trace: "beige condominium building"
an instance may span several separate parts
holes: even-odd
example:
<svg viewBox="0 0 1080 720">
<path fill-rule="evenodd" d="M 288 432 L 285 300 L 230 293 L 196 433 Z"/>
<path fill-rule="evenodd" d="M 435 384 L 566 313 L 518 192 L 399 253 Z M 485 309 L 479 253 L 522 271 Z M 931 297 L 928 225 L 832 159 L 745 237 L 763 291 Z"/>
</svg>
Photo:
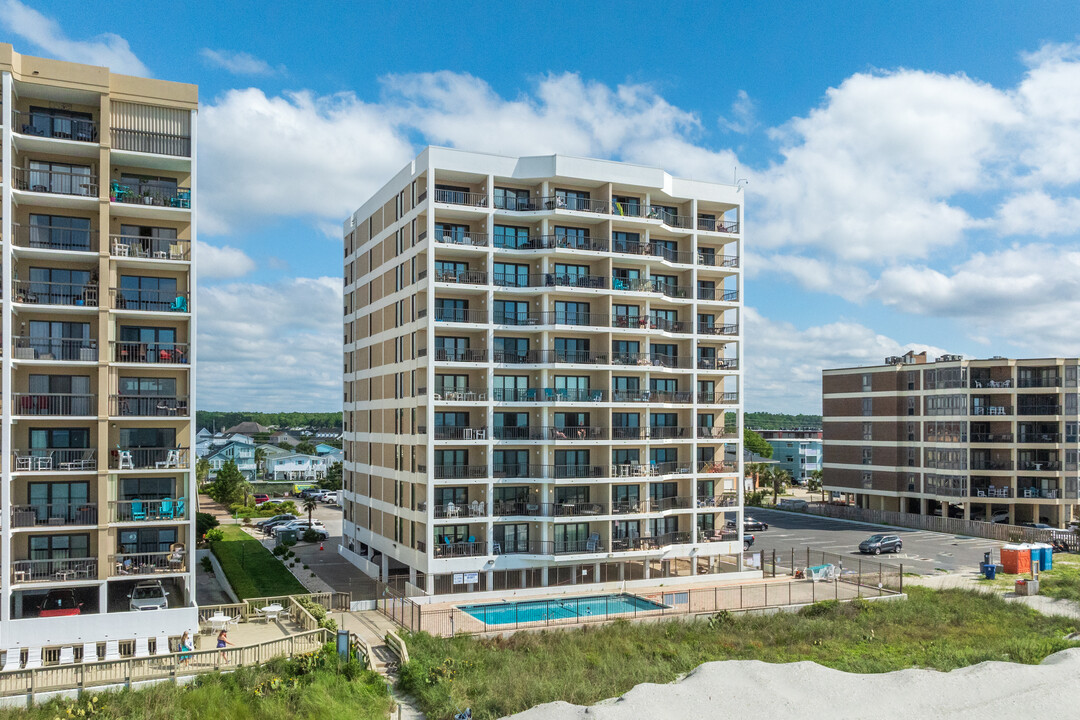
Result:
<svg viewBox="0 0 1080 720">
<path fill-rule="evenodd" d="M 345 222 L 345 514 L 342 553 L 372 576 L 405 578 L 427 595 L 514 591 L 601 583 L 676 582 L 719 573 L 742 573 L 740 466 L 725 457 L 741 458 L 742 195 L 737 187 L 674 178 L 658 168 L 563 156 L 510 157 L 429 147 Z"/>
<path fill-rule="evenodd" d="M 827 370 L 823 371 L 824 485 L 827 490 L 854 496 L 857 505 L 868 508 L 1014 523 L 1036 522 L 1064 528 L 1072 519 L 1078 501 L 1077 426 L 1078 359 L 1072 358 L 1011 359 L 999 358 L 971 360 L 949 354 L 927 363 L 926 353 L 909 353 L 901 357 L 891 357 L 881 366 Z"/>
<path fill-rule="evenodd" d="M 16 650 L 73 647 L 76 659 L 84 652 L 104 652 L 109 641 L 147 640 L 152 648 L 162 636 L 174 637 L 197 626 L 192 557 L 195 497 L 191 469 L 195 321 L 190 308 L 194 290 L 196 86 L 113 74 L 108 69 L 21 55 L 0 43 L 2 151 L 2 448 L 0 508 L 0 647 L 7 651 L 5 667 L 17 664 Z"/>
</svg>

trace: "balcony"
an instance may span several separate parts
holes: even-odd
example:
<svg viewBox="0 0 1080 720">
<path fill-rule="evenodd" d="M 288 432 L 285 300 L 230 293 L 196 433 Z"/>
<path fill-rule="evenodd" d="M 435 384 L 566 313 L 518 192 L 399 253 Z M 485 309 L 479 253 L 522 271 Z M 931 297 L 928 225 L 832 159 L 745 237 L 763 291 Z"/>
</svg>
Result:
<svg viewBox="0 0 1080 720">
<path fill-rule="evenodd" d="M 484 556 L 488 554 L 488 545 L 486 541 L 472 542 L 444 542 L 435 544 L 433 548 L 433 556 L 437 559 L 446 559 L 462 557 L 471 557 Z"/>
<path fill-rule="evenodd" d="M 488 321 L 488 314 L 486 310 L 472 310 L 461 308 L 439 308 L 437 307 L 434 312 L 434 319 L 438 322 L 467 323 L 473 323 L 486 324 Z"/>
<path fill-rule="evenodd" d="M 434 359 L 438 362 L 487 362 L 487 351 L 483 349 L 440 349 L 436 348 L 434 352 Z"/>
<path fill-rule="evenodd" d="M 608 364 L 610 355 L 607 351 L 573 350 L 533 350 L 528 353 L 528 362 L 547 364 L 553 363 L 572 364 Z"/>
<path fill-rule="evenodd" d="M 972 459 L 970 466 L 970 470 L 1001 471 L 1007 471 L 1012 470 L 1013 464 L 1011 460 Z M 965 468 L 956 468 L 960 470 Z"/>
<path fill-rule="evenodd" d="M 97 252 L 99 231 L 89 229 L 66 227 L 59 225 L 34 224 L 30 225 L 14 224 L 14 238 L 16 246 L 25 248 L 55 250 L 71 252 Z"/>
<path fill-rule="evenodd" d="M 589 479 L 607 477 L 607 468 L 602 466 L 582 465 L 552 465 L 550 466 L 545 466 L 545 478 L 564 479 Z"/>
<path fill-rule="evenodd" d="M 91 557 L 73 558 L 30 560 L 16 560 L 12 562 L 12 583 L 52 582 L 85 579 L 95 579 L 97 575 L 97 558 Z"/>
<path fill-rule="evenodd" d="M 489 244 L 489 234 L 483 233 L 460 231 L 444 232 L 441 236 L 437 229 L 434 236 L 437 243 L 467 246 L 474 247 L 487 247 Z"/>
<path fill-rule="evenodd" d="M 1021 471 L 1044 471 L 1057 472 L 1062 470 L 1062 462 L 1055 460 L 1029 460 L 1023 459 L 1018 461 L 1017 465 L 1017 469 Z"/>
<path fill-rule="evenodd" d="M 1060 415 L 1062 411 L 1062 405 L 1036 405 L 1024 406 L 1022 405 L 1017 407 L 1017 415 L 1032 415 L 1036 416 L 1045 415 Z"/>
<path fill-rule="evenodd" d="M 113 127 L 111 131 L 111 144 L 113 149 L 117 150 L 184 157 L 191 157 L 191 140 L 190 136 Z"/>
<path fill-rule="evenodd" d="M 1049 433 L 1035 432 L 1020 432 L 1018 436 L 1017 442 L 1025 444 L 1042 443 L 1062 443 L 1062 434 L 1054 432 Z"/>
<path fill-rule="evenodd" d="M 667 282 L 654 282 L 653 291 L 670 298 L 683 299 L 691 297 L 693 289 L 689 286 L 685 286 Z"/>
<path fill-rule="evenodd" d="M 732 221 L 726 221 L 722 219 L 698 218 L 697 227 L 698 231 L 717 232 L 735 234 L 739 232 L 739 223 Z"/>
<path fill-rule="evenodd" d="M 540 479 L 545 477 L 545 469 L 543 465 L 522 463 L 508 463 L 504 464 L 494 464 L 492 471 L 492 478 L 505 478 Z"/>
<path fill-rule="evenodd" d="M 434 519 L 443 519 L 487 517 L 486 504 L 482 501 L 473 501 L 472 503 L 466 502 L 461 504 L 449 503 L 433 506 L 432 510 Z"/>
<path fill-rule="evenodd" d="M 697 402 L 705 404 L 733 404 L 738 402 L 738 392 L 697 392 Z"/>
<path fill-rule="evenodd" d="M 650 477 L 673 474 L 688 474 L 691 470 L 690 462 L 686 462 L 642 463 L 618 464 L 610 466 L 610 477 L 615 478 Z"/>
<path fill-rule="evenodd" d="M 486 478 L 488 472 L 487 465 L 444 465 L 440 466 L 434 466 L 434 479 L 475 479 Z"/>
<path fill-rule="evenodd" d="M 188 468 L 189 464 L 188 450 L 181 448 L 148 448 L 142 447 L 114 450 L 111 455 L 109 465 L 111 469 L 122 470 L 157 469 L 173 469 L 180 470 Z"/>
<path fill-rule="evenodd" d="M 723 428 L 711 427 L 697 427 L 697 437 L 703 439 L 709 439 L 717 441 L 734 440 L 738 439 L 739 435 L 733 431 L 727 431 Z"/>
<path fill-rule="evenodd" d="M 977 432 L 971 432 L 971 442 L 976 443 L 1011 443 L 1015 440 L 1013 433 L 999 433 Z"/>
<path fill-rule="evenodd" d="M 730 302 L 738 302 L 738 290 L 727 290 L 720 288 L 704 288 L 698 287 L 698 300 Z"/>
<path fill-rule="evenodd" d="M 83 172 L 66 171 L 32 168 L 14 168 L 14 187 L 19 190 L 60 195 L 75 196 L 90 198 L 97 198 L 98 194 L 97 176 L 90 174 L 88 168 Z"/>
<path fill-rule="evenodd" d="M 707 370 L 738 370 L 738 359 L 734 358 L 698 358 L 697 363 L 697 368 Z"/>
<path fill-rule="evenodd" d="M 718 508 L 725 507 L 736 507 L 739 503 L 736 495 L 721 495 L 719 496 L 705 496 L 697 498 L 696 502 L 698 508 L 709 508 L 714 507 Z"/>
<path fill-rule="evenodd" d="M 665 208 L 660 206 L 651 206 L 647 208 L 645 217 L 649 219 L 659 219 L 663 224 L 673 228 L 684 229 L 691 229 L 693 226 L 693 219 L 689 216 L 679 215 L 671 212 Z"/>
<path fill-rule="evenodd" d="M 689 391 L 672 391 L 634 390 L 617 390 L 612 392 L 612 402 L 640 402 L 663 403 L 689 403 L 693 401 L 693 393 Z"/>
<path fill-rule="evenodd" d="M 92 472 L 97 470 L 96 450 L 91 448 L 35 448 L 26 450 L 14 450 L 12 454 L 15 472 L 36 472 L 40 471 L 63 472 Z"/>
<path fill-rule="evenodd" d="M 52 113 L 37 111 L 29 112 L 14 110 L 12 114 L 12 126 L 15 132 L 28 136 L 60 139 L 95 144 L 98 140 L 98 123 L 90 119 L 75 117 L 68 114 Z"/>
<path fill-rule="evenodd" d="M 138 363 L 184 365 L 188 364 L 188 344 L 171 342 L 143 342 L 113 341 L 113 362 L 120 363 Z"/>
<path fill-rule="evenodd" d="M 494 198 L 494 205 L 495 209 L 512 211 L 517 212 L 536 211 L 540 209 L 539 204 L 539 199 L 536 197 L 526 197 L 514 195 L 503 195 L 497 194 Z"/>
<path fill-rule="evenodd" d="M 1017 491 L 1017 498 L 1032 499 L 1060 499 L 1062 496 L 1061 489 L 1057 487 L 1043 487 L 1031 485 L 1027 486 L 1018 486 Z"/>
<path fill-rule="evenodd" d="M 597 440 L 607 439 L 608 435 L 607 428 L 587 426 L 551 426 L 542 428 L 544 437 L 553 441 L 574 441 Z"/>
<path fill-rule="evenodd" d="M 969 493 L 969 497 L 986 498 L 996 498 L 1007 499 L 1013 496 L 1011 488 L 1006 486 L 985 485 L 981 486 L 977 486 L 973 485 Z M 947 493 L 940 491 L 935 492 L 932 488 L 927 488 L 927 492 L 942 495 Z"/>
<path fill-rule="evenodd" d="M 182 291 L 167 291 L 119 288 L 111 288 L 110 292 L 113 308 L 120 310 L 168 313 L 172 312 L 185 313 L 189 312 L 189 294 Z"/>
<path fill-rule="evenodd" d="M 646 511 L 651 513 L 660 512 L 664 512 L 672 510 L 691 509 L 695 507 L 695 501 L 693 497 L 679 496 L 671 496 L 667 497 L 649 497 Z"/>
<path fill-rule="evenodd" d="M 14 359 L 31 360 L 58 360 L 70 362 L 96 362 L 98 358 L 97 340 L 90 339 L 55 337 L 14 336 Z"/>
<path fill-rule="evenodd" d="M 182 240 L 175 238 L 161 238 L 112 234 L 110 238 L 110 252 L 113 257 L 122 258 L 134 258 L 177 261 L 185 261 L 190 260 L 190 241 Z"/>
<path fill-rule="evenodd" d="M 14 505 L 12 509 L 12 526 L 18 528 L 41 527 L 76 526 L 90 526 L 97 525 L 97 503 L 80 502 L 78 503 L 65 503 Z"/>
<path fill-rule="evenodd" d="M 170 498 L 151 500 L 134 500 L 110 501 L 111 522 L 157 522 L 187 519 L 187 507 L 186 498 L 171 499 Z"/>
<path fill-rule="evenodd" d="M 527 247 L 523 249 L 564 249 L 601 252 L 607 252 L 609 248 L 609 242 L 607 238 L 584 236 L 572 234 L 541 235 L 535 239 L 529 238 L 529 245 L 536 244 L 537 248 Z"/>
<path fill-rule="evenodd" d="M 703 474 L 710 474 L 729 473 L 736 472 L 737 468 L 734 463 L 728 463 L 721 461 L 709 460 L 711 461 L 702 461 L 697 464 L 697 472 Z"/>
<path fill-rule="evenodd" d="M 650 428 L 636 426 L 632 427 L 618 426 L 611 428 L 611 438 L 614 440 L 644 440 L 649 438 L 650 434 Z"/>
<path fill-rule="evenodd" d="M 13 287 L 16 302 L 28 304 L 53 305 L 79 307 L 98 307 L 98 287 L 96 282 L 84 284 L 74 283 L 47 282 L 27 280 L 13 280 Z"/>
<path fill-rule="evenodd" d="M 976 406 L 971 408 L 971 416 L 1008 416 L 1013 414 L 1013 410 L 1012 406 L 998 405 L 991 405 L 987 406 Z"/>
<path fill-rule="evenodd" d="M 738 334 L 739 330 L 737 324 L 716 325 L 709 325 L 699 324 L 697 328 L 698 334 L 703 335 L 734 336 Z"/>
<path fill-rule="evenodd" d="M 1061 387 L 1062 383 L 1062 378 L 1057 375 L 1052 377 L 1030 377 L 1028 378 L 1022 377 L 1017 380 L 1017 388 L 1050 388 Z"/>
<path fill-rule="evenodd" d="M 438 271 L 435 273 L 434 280 L 441 283 L 460 284 L 475 284 L 486 285 L 488 282 L 488 275 L 486 271 L 478 270 L 471 270 L 460 272 Z"/>
<path fill-rule="evenodd" d="M 129 396 L 111 395 L 110 400 L 110 415 L 125 417 L 185 417 L 189 414 L 188 398 L 184 396 L 177 397 L 169 396 Z"/>
<path fill-rule="evenodd" d="M 675 426 L 654 426 L 648 427 L 648 437 L 651 439 L 680 439 L 692 436 L 688 431 L 688 428 Z"/>
<path fill-rule="evenodd" d="M 677 369 L 687 369 L 691 367 L 691 358 L 687 356 L 676 356 L 659 353 L 635 353 L 619 352 L 612 355 L 611 365 L 655 367 Z"/>
<path fill-rule="evenodd" d="M 699 252 L 697 265 L 708 267 L 719 267 L 736 268 L 740 267 L 740 261 L 738 256 L 730 255 L 703 254 Z"/>
<path fill-rule="evenodd" d="M 653 550 L 676 544 L 684 544 L 693 542 L 691 532 L 673 532 L 651 537 L 635 537 L 613 538 L 612 543 L 612 552 Z"/>
<path fill-rule="evenodd" d="M 172 573 L 186 573 L 186 555 L 183 550 L 168 552 L 138 553 L 117 554 L 110 556 L 111 576 L 133 576 Z"/>
<path fill-rule="evenodd" d="M 464 191 L 440 189 L 436 188 L 434 191 L 434 201 L 438 203 L 476 207 L 488 207 L 488 196 L 484 193 L 477 193 Z"/>
<path fill-rule="evenodd" d="M 13 393 L 14 414 L 19 415 L 46 416 L 75 416 L 84 417 L 97 415 L 96 395 L 90 394 L 50 393 Z"/>
<path fill-rule="evenodd" d="M 492 506 L 493 515 L 496 517 L 506 517 L 510 516 L 523 517 L 551 517 L 552 513 L 552 503 L 545 503 L 525 501 L 495 501 Z"/>
<path fill-rule="evenodd" d="M 149 183 L 137 185 L 122 184 L 113 180 L 110 184 L 110 200 L 114 203 L 183 209 L 191 209 L 191 195 L 190 188 L 163 185 L 158 183 Z"/>
<path fill-rule="evenodd" d="M 470 427 L 458 426 L 436 426 L 434 429 L 434 439 L 439 440 L 470 440 L 485 439 L 489 436 L 487 426 Z"/>
</svg>

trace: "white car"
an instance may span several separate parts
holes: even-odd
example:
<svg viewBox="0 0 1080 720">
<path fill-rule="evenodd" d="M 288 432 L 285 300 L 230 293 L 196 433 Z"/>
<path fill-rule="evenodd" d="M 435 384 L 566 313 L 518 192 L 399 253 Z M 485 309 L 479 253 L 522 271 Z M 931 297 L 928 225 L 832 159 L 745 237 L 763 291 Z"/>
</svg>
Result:
<svg viewBox="0 0 1080 720">
<path fill-rule="evenodd" d="M 329 534 L 322 522 L 318 520 L 313 520 L 309 527 L 308 520 L 296 520 L 291 522 L 280 525 L 273 528 L 274 535 L 278 535 L 287 530 L 291 530 L 295 531 L 298 538 L 302 537 L 305 532 L 310 528 L 320 535 L 322 539 L 328 538 Z"/>
<path fill-rule="evenodd" d="M 168 608 L 168 600 L 166 591 L 160 581 L 143 581 L 138 583 L 129 595 L 129 609 L 133 611 L 142 611 Z"/>
<path fill-rule="evenodd" d="M 321 498 L 322 502 L 329 504 L 335 505 L 339 503 L 339 497 L 337 492 L 330 491 L 324 494 Z"/>
</svg>

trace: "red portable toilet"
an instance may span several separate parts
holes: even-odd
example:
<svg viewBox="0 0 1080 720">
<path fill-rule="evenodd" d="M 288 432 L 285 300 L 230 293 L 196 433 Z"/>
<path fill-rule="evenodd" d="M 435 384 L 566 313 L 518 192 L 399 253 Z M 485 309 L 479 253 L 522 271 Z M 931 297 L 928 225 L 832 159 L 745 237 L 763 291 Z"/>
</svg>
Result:
<svg viewBox="0 0 1080 720">
<path fill-rule="evenodd" d="M 1024 545 L 1016 545 L 1010 544 L 1002 547 L 1000 552 L 1001 562 L 1005 573 L 1012 574 L 1022 574 L 1031 572 L 1031 548 Z"/>
</svg>

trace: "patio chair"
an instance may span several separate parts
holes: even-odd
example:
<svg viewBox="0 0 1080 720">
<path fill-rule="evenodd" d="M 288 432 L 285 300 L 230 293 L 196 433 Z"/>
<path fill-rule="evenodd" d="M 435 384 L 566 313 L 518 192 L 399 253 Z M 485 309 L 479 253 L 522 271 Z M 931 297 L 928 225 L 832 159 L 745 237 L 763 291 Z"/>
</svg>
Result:
<svg viewBox="0 0 1080 720">
<path fill-rule="evenodd" d="M 589 537 L 586 543 L 586 552 L 600 552 L 600 537 L 599 533 L 592 533 Z"/>
<path fill-rule="evenodd" d="M 531 388 L 526 391 L 526 397 L 527 401 L 537 401 L 537 392 L 535 388 Z"/>
<path fill-rule="evenodd" d="M 37 669 L 42 667 L 42 648 L 38 647 L 32 647 L 27 649 L 27 659 L 23 669 L 29 670 L 32 669 Z"/>
<path fill-rule="evenodd" d="M 148 517 L 146 508 L 143 502 L 135 500 L 131 504 L 132 521 L 144 521 Z"/>
<path fill-rule="evenodd" d="M 9 648 L 6 652 L 5 662 L 0 672 L 10 672 L 18 670 L 21 668 L 22 661 L 20 648 Z"/>
<path fill-rule="evenodd" d="M 89 664 L 98 662 L 98 644 L 95 642 L 90 642 L 88 643 L 84 643 L 82 649 L 82 664 Z"/>
<path fill-rule="evenodd" d="M 79 458 L 69 461 L 59 463 L 60 469 L 65 471 L 78 470 L 92 470 L 96 469 L 96 462 L 94 458 L 95 452 L 93 449 L 86 449 Z"/>
<path fill-rule="evenodd" d="M 180 464 L 179 454 L 179 450 L 167 450 L 166 460 L 155 462 L 155 469 L 170 468 L 178 468 Z"/>
<path fill-rule="evenodd" d="M 476 500 L 472 500 L 469 506 L 470 510 L 470 514 L 475 517 L 480 515 L 479 507 L 479 502 Z"/>
<path fill-rule="evenodd" d="M 105 662 L 114 661 L 118 661 L 122 659 L 120 652 L 118 640 L 110 640 L 106 642 L 104 658 Z"/>
<path fill-rule="evenodd" d="M 177 296 L 174 300 L 169 310 L 173 312 L 177 312 L 188 313 L 188 306 L 187 299 L 182 296 Z"/>
<path fill-rule="evenodd" d="M 186 511 L 186 498 L 181 496 L 176 502 L 173 513 L 173 518 L 181 518 L 185 517 Z"/>
<path fill-rule="evenodd" d="M 149 643 L 149 639 L 145 637 L 135 638 L 134 657 L 137 658 L 150 658 Z"/>
<path fill-rule="evenodd" d="M 74 651 L 74 646 L 65 646 L 60 649 L 58 664 L 62 665 L 74 664 L 75 660 Z"/>
<path fill-rule="evenodd" d="M 555 390 L 552 388 L 544 388 L 544 392 L 545 400 L 550 401 L 555 400 Z"/>
<path fill-rule="evenodd" d="M 163 518 L 172 518 L 174 510 L 173 511 L 174 505 L 171 498 L 163 498 L 159 504 L 158 517 Z"/>
<path fill-rule="evenodd" d="M 160 656 L 170 654 L 169 640 L 166 635 L 159 635 L 156 640 L 155 649 L 155 655 Z"/>
<path fill-rule="evenodd" d="M 129 450 L 118 450 L 118 469 L 135 469 L 133 459 L 132 452 Z"/>
</svg>

